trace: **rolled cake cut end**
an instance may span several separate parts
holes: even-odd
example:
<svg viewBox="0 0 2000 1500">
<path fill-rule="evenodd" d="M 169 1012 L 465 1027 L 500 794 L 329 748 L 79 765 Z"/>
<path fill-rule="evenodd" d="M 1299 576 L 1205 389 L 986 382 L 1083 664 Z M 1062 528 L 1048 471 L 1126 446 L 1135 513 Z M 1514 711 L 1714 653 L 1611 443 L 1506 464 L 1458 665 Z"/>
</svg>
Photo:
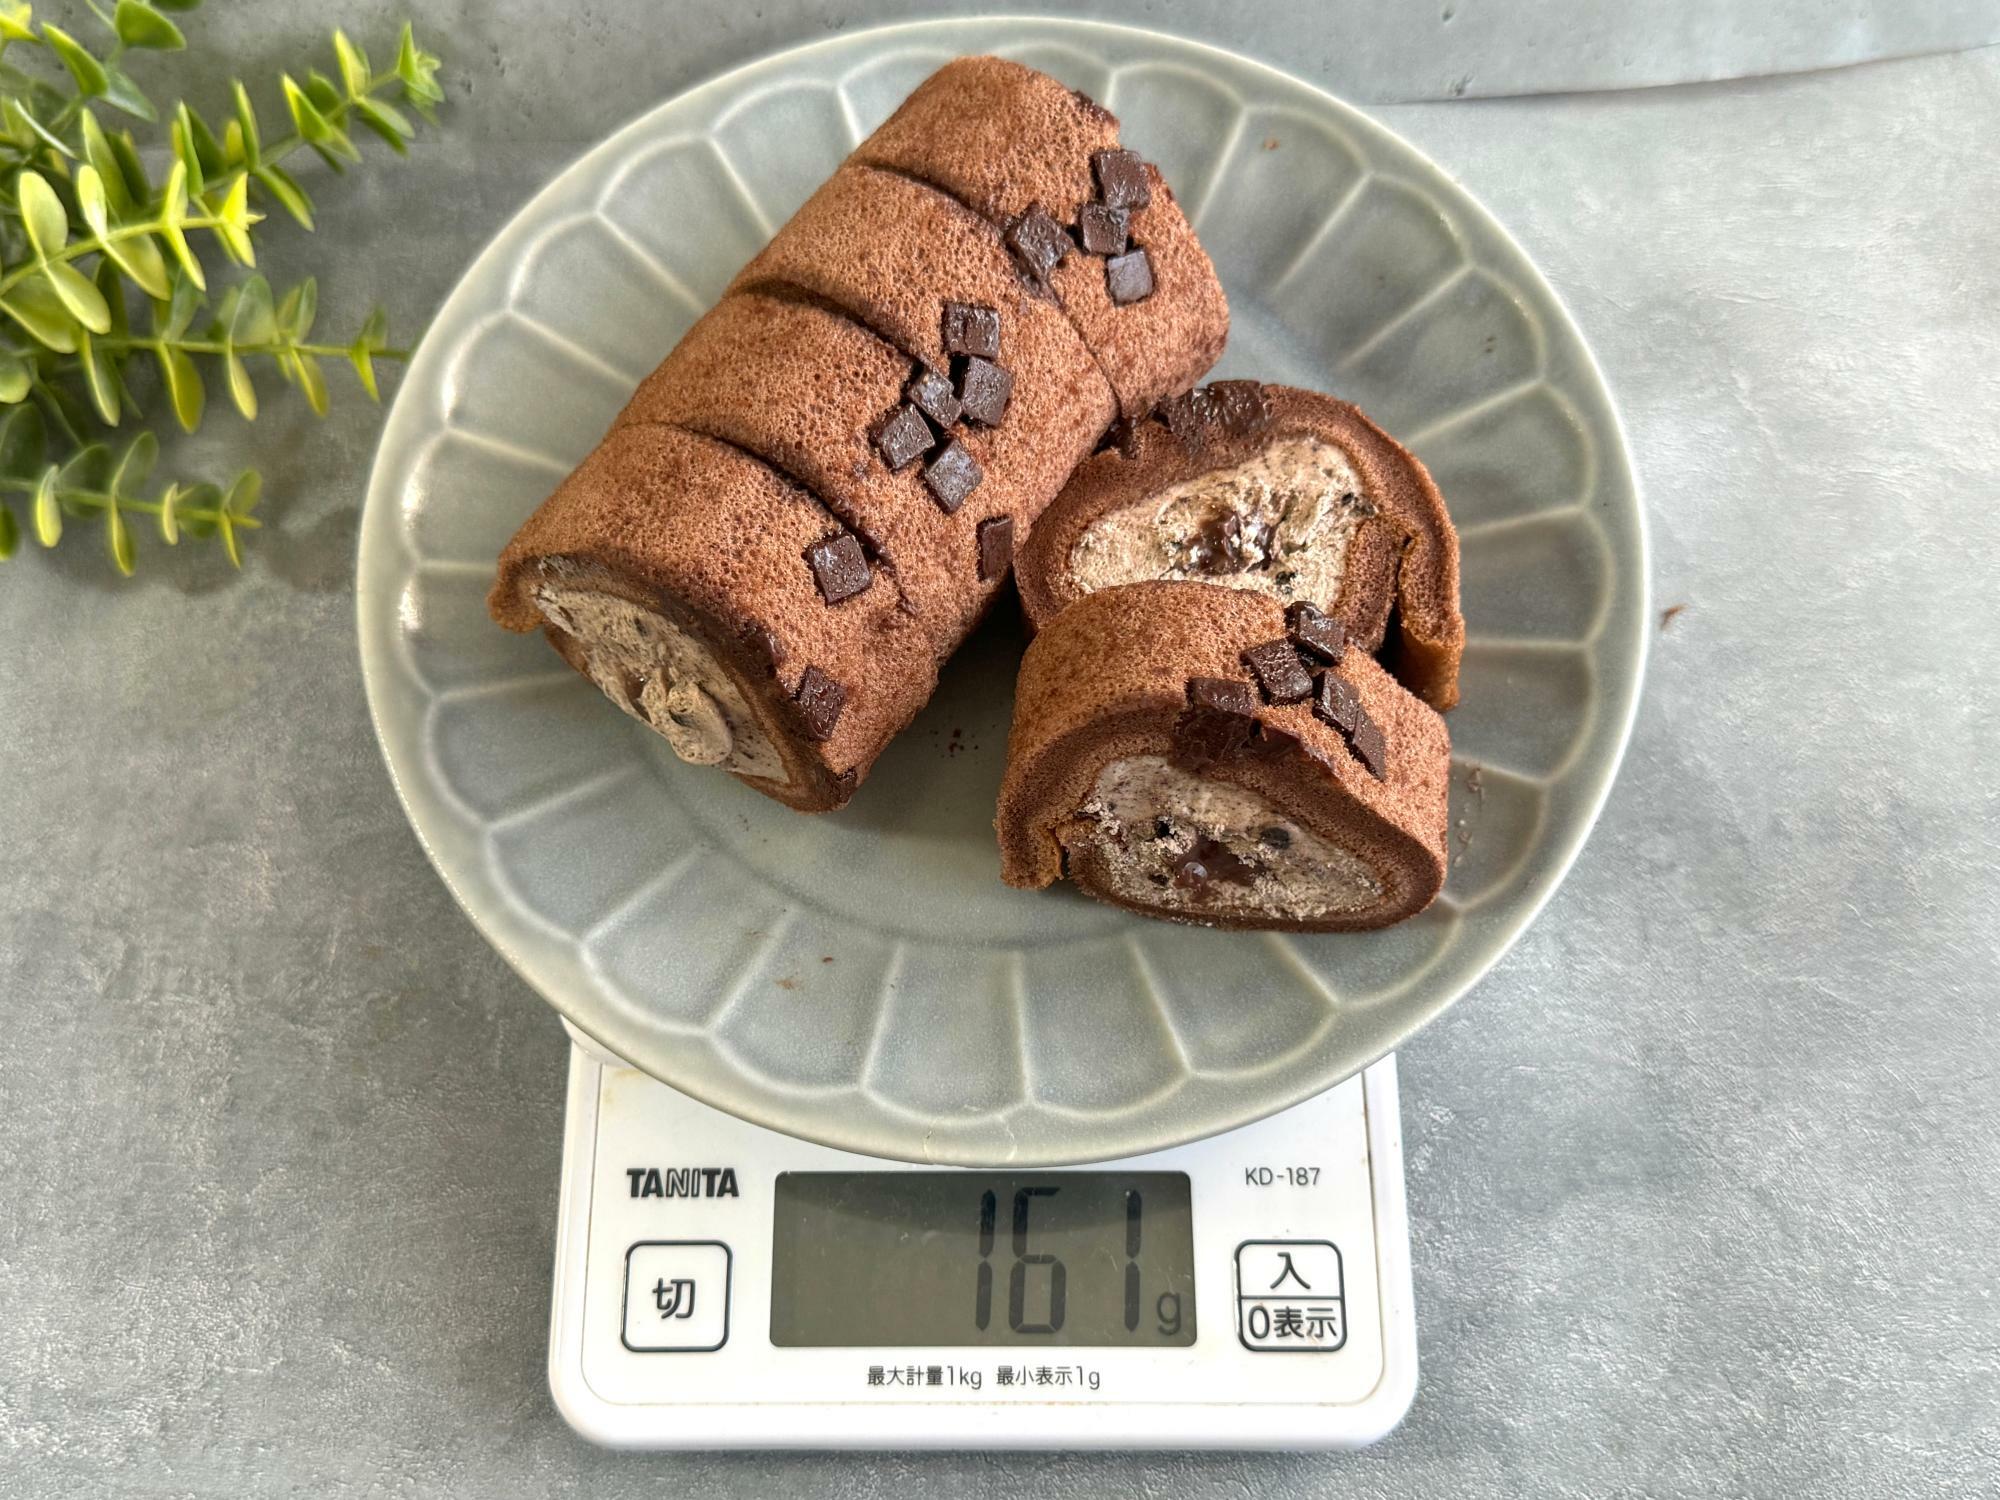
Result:
<svg viewBox="0 0 2000 1500">
<path fill-rule="evenodd" d="M 876 568 L 858 591 L 831 604 L 809 557 L 836 525 L 819 505 L 762 463 L 723 442 L 659 425 L 637 425 L 614 431 L 527 523 L 505 551 L 489 604 L 496 621 L 513 630 L 543 629 L 564 659 L 690 763 L 722 766 L 754 788 L 804 811 L 824 811 L 845 804 L 882 748 L 927 701 L 935 681 L 935 656 L 890 573 Z"/>
<path fill-rule="evenodd" d="M 1233 381 L 1216 383 L 1167 403 L 1142 422 L 1121 425 L 1105 448 L 1081 465 L 1030 536 L 1017 568 L 1024 607 L 1037 628 L 1089 593 L 1115 585 L 1153 580 L 1199 580 L 1263 595 L 1282 604 L 1312 604 L 1339 622 L 1349 640 L 1365 651 L 1380 653 L 1398 679 L 1439 711 L 1454 707 L 1465 631 L 1459 605 L 1457 537 L 1440 496 L 1422 463 L 1347 402 L 1294 388 Z"/>
<path fill-rule="evenodd" d="M 1066 876 L 1092 897 L 1151 916 L 1225 928 L 1337 931 L 1383 927 L 1422 911 L 1442 888 L 1446 867 L 1449 738 L 1441 718 L 1359 650 L 1330 665 L 1297 640 L 1283 606 L 1267 596 L 1188 581 L 1111 586 L 1077 602 L 1039 633 L 1023 662 L 997 821 L 1005 880 L 1036 889 Z M 1306 696 L 1287 702 L 1286 675 L 1271 670 L 1273 645 L 1296 654 L 1310 681 Z M 1263 674 L 1245 660 L 1258 652 Z"/>
</svg>

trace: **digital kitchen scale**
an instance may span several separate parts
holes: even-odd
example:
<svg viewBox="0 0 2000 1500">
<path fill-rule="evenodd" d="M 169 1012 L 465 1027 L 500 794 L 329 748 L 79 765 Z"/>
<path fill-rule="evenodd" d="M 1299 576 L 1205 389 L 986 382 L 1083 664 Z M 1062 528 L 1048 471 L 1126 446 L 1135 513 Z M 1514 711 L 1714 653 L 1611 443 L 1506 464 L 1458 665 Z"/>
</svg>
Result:
<svg viewBox="0 0 2000 1500">
<path fill-rule="evenodd" d="M 622 1448 L 1358 1448 L 1387 1434 L 1407 1411 L 1418 1378 L 1394 1057 L 1279 1116 L 1194 1144 L 1086 1169 L 924 1169 L 811 1145 L 702 1105 L 579 1040 L 571 1054 L 549 1371 L 557 1407 L 585 1438 Z"/>
</svg>

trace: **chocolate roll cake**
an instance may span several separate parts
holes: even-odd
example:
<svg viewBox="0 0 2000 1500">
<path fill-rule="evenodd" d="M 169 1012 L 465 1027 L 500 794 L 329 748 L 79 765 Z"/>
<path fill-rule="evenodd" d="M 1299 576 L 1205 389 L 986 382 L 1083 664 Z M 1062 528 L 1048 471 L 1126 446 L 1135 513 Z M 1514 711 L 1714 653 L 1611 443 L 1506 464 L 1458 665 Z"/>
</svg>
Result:
<svg viewBox="0 0 2000 1500">
<path fill-rule="evenodd" d="M 1361 650 L 1347 645 L 1338 622 L 1309 605 L 1197 582 L 1150 582 L 1104 588 L 1083 598 L 1046 624 L 1022 664 L 997 821 L 1004 879 L 1011 885 L 1040 889 L 1066 875 L 1087 894 L 1142 914 L 1215 927 L 1331 931 L 1383 927 L 1422 911 L 1440 891 L 1446 871 L 1449 740 L 1443 720 Z"/>
<path fill-rule="evenodd" d="M 1083 595 L 1108 586 L 1154 579 L 1199 579 L 1321 609 L 1364 651 L 1377 652 L 1400 681 L 1437 710 L 1454 707 L 1464 639 L 1456 533 L 1424 465 L 1352 405 L 1312 391 L 1226 380 L 1171 399 L 1140 421 L 1120 423 L 1103 449 L 1083 464 L 1041 518 L 1018 563 L 1023 606 L 1038 629 Z"/>
<path fill-rule="evenodd" d="M 720 765 L 757 789 L 805 811 L 842 806 L 890 740 L 929 699 L 938 669 L 978 620 L 1010 573 L 1015 548 L 1112 420 L 1196 379 L 1221 349 L 1228 315 L 1213 271 L 1158 176 L 1118 143 L 1116 121 L 1088 100 L 1019 65 L 975 58 L 944 67 L 798 211 L 640 388 L 607 437 L 508 544 L 489 605 L 506 628 L 545 631 L 563 657 L 691 762 Z"/>
</svg>

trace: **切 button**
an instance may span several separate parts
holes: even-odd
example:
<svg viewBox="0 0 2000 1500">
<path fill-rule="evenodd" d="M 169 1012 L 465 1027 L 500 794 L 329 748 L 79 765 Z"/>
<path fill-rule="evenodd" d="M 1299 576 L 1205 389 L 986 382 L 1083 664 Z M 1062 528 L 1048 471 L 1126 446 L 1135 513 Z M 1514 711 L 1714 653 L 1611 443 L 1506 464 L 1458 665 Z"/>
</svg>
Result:
<svg viewBox="0 0 2000 1500">
<path fill-rule="evenodd" d="M 623 1339 L 626 1348 L 635 1352 L 708 1352 L 721 1348 L 727 1339 L 732 1261 L 729 1247 L 719 1242 L 639 1242 L 627 1252 Z"/>
</svg>

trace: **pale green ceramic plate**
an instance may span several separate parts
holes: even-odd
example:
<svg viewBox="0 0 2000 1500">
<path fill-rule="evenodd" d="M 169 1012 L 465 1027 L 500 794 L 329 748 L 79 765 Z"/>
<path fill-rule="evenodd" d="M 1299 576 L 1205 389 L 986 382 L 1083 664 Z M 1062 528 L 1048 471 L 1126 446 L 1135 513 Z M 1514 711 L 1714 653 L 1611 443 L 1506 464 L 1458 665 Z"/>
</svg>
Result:
<svg viewBox="0 0 2000 1500">
<path fill-rule="evenodd" d="M 805 47 L 738 69 L 667 102 L 585 156 L 532 201 L 478 259 L 445 305 L 402 386 L 373 473 L 359 552 L 359 632 L 370 701 L 390 769 L 418 834 L 463 907 L 505 957 L 579 1029 L 687 1094 L 775 1129 L 868 1154 L 956 1163 L 1081 1161 L 1137 1154 L 1249 1122 L 1332 1085 L 1390 1049 L 1465 992 L 1531 920 L 1577 854 L 1613 777 L 1633 715 L 1645 654 L 1646 550 L 1633 477 L 1610 398 L 1570 317 L 1515 244 L 1466 193 L 1409 145 L 1326 94 L 1260 64 L 1164 35 L 1096 24 L 1024 20 L 897 25 Z M 1453 731 L 1455 856 L 1443 899 L 1419 920 L 1370 936 L 1223 935 L 1143 921 L 1061 891 L 1030 895 L 1001 885 L 991 827 L 1019 641 L 1003 621 L 955 658 L 939 695 L 841 814 L 805 819 L 715 773 L 682 766 L 535 640 L 503 634 L 482 610 L 494 557 L 517 524 L 592 445 L 631 390 L 765 239 L 913 85 L 950 55 L 978 50 L 1019 57 L 1106 101 L 1186 205 L 1229 291 L 1234 332 L 1220 371 L 1319 387 L 1356 400 L 1418 452 L 1435 473 L 1461 530 L 1469 644 Z"/>
</svg>

